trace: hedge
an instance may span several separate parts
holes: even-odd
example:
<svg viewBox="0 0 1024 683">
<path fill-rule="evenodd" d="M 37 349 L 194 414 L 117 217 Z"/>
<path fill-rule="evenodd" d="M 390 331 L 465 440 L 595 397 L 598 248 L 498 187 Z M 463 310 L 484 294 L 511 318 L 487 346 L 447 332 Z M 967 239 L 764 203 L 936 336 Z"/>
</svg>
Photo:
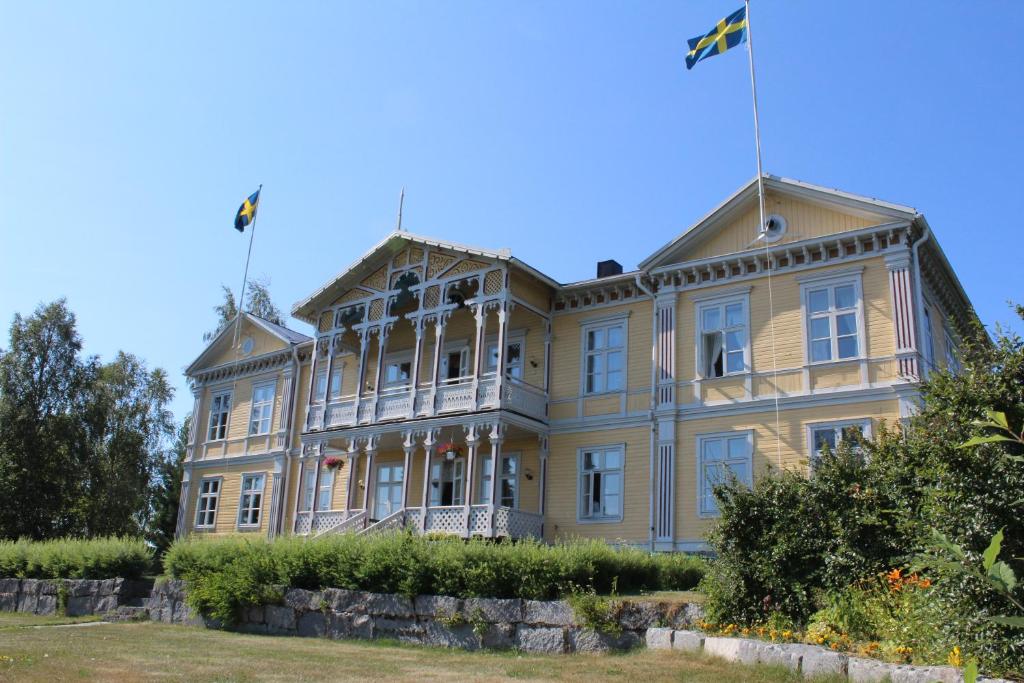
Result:
<svg viewBox="0 0 1024 683">
<path fill-rule="evenodd" d="M 69 538 L 44 541 L 0 541 L 0 578 L 61 579 L 74 579 L 139 578 L 152 567 L 153 553 L 141 538 L 109 537 L 92 539 L 75 539 Z"/>
<path fill-rule="evenodd" d="M 173 578 L 189 580 L 191 604 L 201 612 L 230 623 L 240 607 L 274 600 L 276 585 L 316 590 L 328 587 L 407 595 L 428 594 L 467 597 L 554 599 L 579 590 L 625 594 L 656 590 L 686 590 L 694 588 L 703 576 L 706 563 L 701 558 L 680 554 L 653 554 L 633 548 L 617 549 L 601 541 L 579 541 L 550 545 L 529 541 L 506 543 L 449 538 L 435 539 L 404 533 L 372 537 L 337 535 L 311 540 L 290 537 L 271 541 L 237 537 L 221 539 L 191 539 L 175 542 L 165 557 L 165 568 Z"/>
</svg>

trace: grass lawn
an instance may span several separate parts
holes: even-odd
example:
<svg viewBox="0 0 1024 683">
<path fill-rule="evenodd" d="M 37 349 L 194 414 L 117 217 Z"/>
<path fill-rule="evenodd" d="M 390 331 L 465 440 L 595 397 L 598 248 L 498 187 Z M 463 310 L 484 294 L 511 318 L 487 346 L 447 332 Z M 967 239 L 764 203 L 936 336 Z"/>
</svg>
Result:
<svg viewBox="0 0 1024 683">
<path fill-rule="evenodd" d="M 21 628 L 41 626 L 64 625 L 100 621 L 100 616 L 88 616 L 72 617 L 55 615 L 51 616 L 40 616 L 24 613 L 0 612 L 0 631 L 16 628 Z M 0 639 L 0 648 L 4 641 Z"/>
<path fill-rule="evenodd" d="M 796 675 L 782 669 L 734 665 L 707 658 L 660 651 L 642 651 L 618 655 L 531 655 L 511 653 L 473 653 L 379 642 L 351 641 L 247 635 L 154 623 L 128 623 L 75 627 L 26 628 L 28 616 L 0 614 L 0 681 L 108 680 L 113 681 L 178 680 L 196 681 L 347 680 L 485 681 L 510 679 L 575 680 L 686 681 L 716 683 L 735 681 L 770 683 L 801 680 Z M 34 617 L 37 624 L 46 623 L 46 618 Z"/>
</svg>

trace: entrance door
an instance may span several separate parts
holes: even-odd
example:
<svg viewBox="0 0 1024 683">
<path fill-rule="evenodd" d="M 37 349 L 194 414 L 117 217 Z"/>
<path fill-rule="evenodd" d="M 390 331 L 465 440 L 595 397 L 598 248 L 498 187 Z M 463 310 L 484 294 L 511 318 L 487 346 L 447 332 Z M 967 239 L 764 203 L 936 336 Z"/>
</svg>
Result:
<svg viewBox="0 0 1024 683">
<path fill-rule="evenodd" d="M 400 464 L 382 464 L 378 467 L 375 492 L 374 518 L 380 520 L 402 508 L 402 493 L 404 473 L 404 466 Z"/>
<path fill-rule="evenodd" d="M 464 494 L 464 474 L 465 462 L 463 458 L 457 458 L 453 460 L 444 459 L 432 463 L 431 472 L 430 506 L 452 506 L 463 505 L 465 501 Z"/>
</svg>

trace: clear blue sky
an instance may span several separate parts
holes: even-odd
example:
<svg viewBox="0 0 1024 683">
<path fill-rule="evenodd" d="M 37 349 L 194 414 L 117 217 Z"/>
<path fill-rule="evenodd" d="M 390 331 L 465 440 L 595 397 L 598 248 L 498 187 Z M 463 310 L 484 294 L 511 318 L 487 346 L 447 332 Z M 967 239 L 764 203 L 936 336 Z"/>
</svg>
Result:
<svg viewBox="0 0 1024 683">
<path fill-rule="evenodd" d="M 251 273 L 271 277 L 274 299 L 286 310 L 382 238 L 393 227 L 399 189 L 407 186 L 405 226 L 413 231 L 491 247 L 511 247 L 516 255 L 562 281 L 590 277 L 598 259 L 616 258 L 630 269 L 755 174 L 749 82 L 742 48 L 684 70 L 685 39 L 706 32 L 741 0 L 518 2 L 5 3 L 0 11 L 0 342 L 14 313 L 65 295 L 77 315 L 86 350 L 106 358 L 125 348 L 168 370 L 180 391 L 173 406 L 179 419 L 192 405 L 180 370 L 199 353 L 223 284 L 239 289 L 247 239 L 232 229 L 233 213 L 244 196 L 265 184 Z M 1020 191 L 1024 112 L 1019 37 L 1024 29 L 1024 4 L 1017 2 L 755 0 L 753 10 L 766 171 L 914 206 L 925 213 L 985 323 L 1013 320 L 1006 300 L 1022 300 Z"/>
</svg>

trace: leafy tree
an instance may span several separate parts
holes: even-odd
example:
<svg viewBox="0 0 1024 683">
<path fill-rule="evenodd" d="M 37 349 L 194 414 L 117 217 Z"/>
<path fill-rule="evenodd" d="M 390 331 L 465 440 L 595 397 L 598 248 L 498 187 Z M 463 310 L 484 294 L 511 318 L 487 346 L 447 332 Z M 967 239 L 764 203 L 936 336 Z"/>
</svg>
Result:
<svg viewBox="0 0 1024 683">
<path fill-rule="evenodd" d="M 63 299 L 41 306 L 27 319 L 16 313 L 10 329 L 9 348 L 0 355 L 0 501 L 0 537 L 14 538 L 22 536 L 39 539 L 75 533 L 81 529 L 75 504 L 82 492 L 81 468 L 88 461 L 83 426 L 77 417 L 85 406 L 89 387 L 97 370 L 95 359 L 80 361 L 81 340 L 75 328 L 75 317 Z"/>
<path fill-rule="evenodd" d="M 245 311 L 279 325 L 284 325 L 283 316 L 281 312 L 273 302 L 269 291 L 270 279 L 263 278 L 250 281 L 247 286 Z M 238 312 L 237 303 L 232 291 L 226 286 L 222 285 L 223 297 L 222 303 L 212 307 L 218 318 L 217 325 L 215 329 L 204 334 L 204 341 L 208 341 L 216 336 L 229 324 L 233 321 Z"/>
<path fill-rule="evenodd" d="M 151 513 L 146 538 L 155 548 L 156 556 L 160 558 L 173 541 L 176 528 L 179 505 L 180 486 L 183 474 L 183 467 L 192 419 L 189 414 L 178 429 L 177 436 L 172 448 L 163 453 L 157 463 L 151 489 Z"/>
</svg>

